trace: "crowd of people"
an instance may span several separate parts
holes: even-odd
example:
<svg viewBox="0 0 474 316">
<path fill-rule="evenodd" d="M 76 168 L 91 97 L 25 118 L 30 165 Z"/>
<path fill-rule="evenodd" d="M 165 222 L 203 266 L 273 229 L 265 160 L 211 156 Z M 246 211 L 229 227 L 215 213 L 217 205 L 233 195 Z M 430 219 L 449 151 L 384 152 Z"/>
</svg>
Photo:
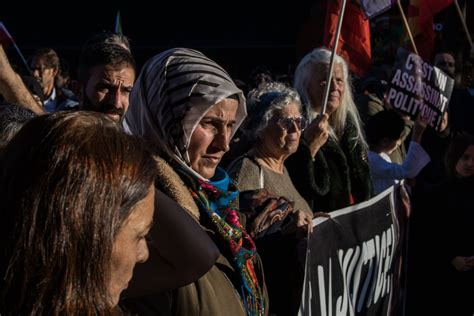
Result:
<svg viewBox="0 0 474 316">
<path fill-rule="evenodd" d="M 173 48 L 155 55 L 138 71 L 126 37 L 104 32 L 87 41 L 82 50 L 76 78 L 69 86 L 61 75 L 61 60 L 52 48 L 40 49 L 30 58 L 34 89 L 11 66 L 3 49 L 0 45 L 0 94 L 4 100 L 0 108 L 0 192 L 1 198 L 0 315 L 297 315 L 301 300 L 307 235 L 318 233 L 312 224 L 314 217 L 330 217 L 333 211 L 368 200 L 404 178 L 413 202 L 414 227 L 431 234 L 424 239 L 440 240 L 435 230 L 423 226 L 424 219 L 447 215 L 444 235 L 448 240 L 436 253 L 440 276 L 453 286 L 437 292 L 458 316 L 473 312 L 474 247 L 469 238 L 473 220 L 474 140 L 469 95 L 457 90 L 439 130 L 430 130 L 423 114 L 414 123 L 383 101 L 383 91 L 354 91 L 346 61 L 336 54 L 331 80 L 327 81 L 332 51 L 317 47 L 302 58 L 295 72 L 293 85 L 274 81 L 266 72 L 246 95 L 222 66 L 195 49 Z M 448 52 L 439 52 L 432 62 L 450 76 L 454 76 L 454 62 Z M 428 205 L 434 210 L 430 215 L 420 211 Z M 329 92 L 326 104 L 323 92 L 328 85 Z M 421 242 L 414 237 L 415 250 Z M 414 282 L 416 289 L 425 282 Z"/>
</svg>

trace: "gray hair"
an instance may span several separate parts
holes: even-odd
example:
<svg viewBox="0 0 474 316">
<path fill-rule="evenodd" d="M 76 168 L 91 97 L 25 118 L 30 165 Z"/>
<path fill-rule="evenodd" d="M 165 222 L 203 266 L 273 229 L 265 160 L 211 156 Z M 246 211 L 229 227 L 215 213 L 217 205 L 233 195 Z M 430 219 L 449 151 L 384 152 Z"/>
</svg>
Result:
<svg viewBox="0 0 474 316">
<path fill-rule="evenodd" d="M 335 64 L 342 66 L 344 81 L 344 92 L 341 104 L 331 115 L 329 120 L 330 126 L 329 135 L 336 140 L 340 139 L 344 132 L 347 117 L 349 116 L 353 121 L 357 131 L 357 137 L 356 141 L 360 143 L 367 149 L 367 144 L 364 137 L 362 126 L 359 114 L 353 99 L 352 92 L 351 81 L 346 61 L 340 56 L 336 54 L 334 60 Z M 318 48 L 313 50 L 303 57 L 295 71 L 294 86 L 301 96 L 305 113 L 308 119 L 311 121 L 316 118 L 319 114 L 311 103 L 308 93 L 309 85 L 314 72 L 314 67 L 321 65 L 325 65 L 329 64 L 332 52 L 325 48 Z"/>
<path fill-rule="evenodd" d="M 243 133 L 247 136 L 250 141 L 255 141 L 258 137 L 259 133 L 267 127 L 270 120 L 274 115 L 278 111 L 293 103 L 297 105 L 299 111 L 301 112 L 301 100 L 298 91 L 279 82 L 271 82 L 260 88 L 254 89 L 249 92 L 247 99 L 247 106 L 248 116 L 243 124 Z"/>
</svg>

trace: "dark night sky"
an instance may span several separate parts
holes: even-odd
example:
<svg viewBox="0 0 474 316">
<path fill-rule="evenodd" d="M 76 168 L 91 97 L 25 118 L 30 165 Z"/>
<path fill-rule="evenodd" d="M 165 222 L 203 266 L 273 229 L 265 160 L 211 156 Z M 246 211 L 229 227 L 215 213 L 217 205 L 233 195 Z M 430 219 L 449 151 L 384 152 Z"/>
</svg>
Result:
<svg viewBox="0 0 474 316">
<path fill-rule="evenodd" d="M 36 47 L 52 47 L 74 64 L 77 57 L 77 52 L 84 41 L 94 33 L 104 30 L 113 30 L 117 10 L 121 11 L 123 32 L 132 39 L 132 50 L 139 65 L 155 54 L 165 49 L 178 46 L 196 48 L 200 50 L 225 66 L 232 72 L 243 72 L 258 64 L 267 64 L 284 71 L 288 63 L 296 63 L 295 45 L 297 36 L 313 1 L 303 0 L 292 1 L 285 5 L 278 1 L 222 1 L 217 5 L 195 1 L 191 3 L 173 0 L 154 2 L 130 1 L 126 4 L 99 4 L 106 9 L 99 9 L 84 2 L 66 2 L 52 10 L 52 5 L 42 1 L 42 4 L 10 4 L 8 10 L 1 9 L 0 18 L 14 38 L 25 55 L 30 55 Z M 15 53 L 10 50 L 9 55 Z"/>
<path fill-rule="evenodd" d="M 298 60 L 309 48 L 321 45 L 324 13 L 321 7 L 322 0 L 248 0 L 220 1 L 218 5 L 203 1 L 186 2 L 177 0 L 155 1 L 132 0 L 124 4 L 118 2 L 110 3 L 101 2 L 65 1 L 61 6 L 45 0 L 29 3 L 17 0 L 4 0 L 11 1 L 0 10 L 0 18 L 15 39 L 25 56 L 29 56 L 37 47 L 52 47 L 74 66 L 77 61 L 79 49 L 84 41 L 92 35 L 103 30 L 113 31 L 117 9 L 121 11 L 123 31 L 131 40 L 133 53 L 139 67 L 152 56 L 168 48 L 181 46 L 198 49 L 225 67 L 233 77 L 246 79 L 251 69 L 257 65 L 264 64 L 270 66 L 277 72 L 292 72 L 288 66 L 296 64 Z M 467 41 L 463 38 L 457 39 L 463 35 L 453 6 L 439 16 L 448 22 L 445 27 L 456 29 L 444 37 L 450 49 L 455 50 Z M 310 32 L 303 32 L 305 25 L 312 16 Z M 17 58 L 15 52 L 10 48 L 7 52 L 11 59 Z M 473 20 L 468 18 L 469 29 L 474 29 Z M 396 8 L 391 8 L 392 14 L 397 15 Z M 465 0 L 460 0 L 461 6 Z"/>
</svg>

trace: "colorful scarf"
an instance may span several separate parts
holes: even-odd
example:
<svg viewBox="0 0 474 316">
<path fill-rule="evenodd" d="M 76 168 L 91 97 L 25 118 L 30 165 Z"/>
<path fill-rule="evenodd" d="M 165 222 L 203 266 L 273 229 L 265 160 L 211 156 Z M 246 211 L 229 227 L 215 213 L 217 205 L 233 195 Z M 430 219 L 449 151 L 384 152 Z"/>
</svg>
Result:
<svg viewBox="0 0 474 316">
<path fill-rule="evenodd" d="M 263 289 L 259 283 L 255 271 L 253 261 L 256 255 L 256 246 L 249 234 L 245 231 L 240 222 L 237 211 L 237 203 L 238 191 L 225 171 L 217 167 L 216 174 L 211 181 L 207 182 L 196 177 L 183 168 L 178 167 L 177 170 L 187 185 L 194 199 L 201 211 L 207 215 L 213 224 L 219 236 L 231 250 L 235 267 L 239 273 L 242 283 L 240 294 L 242 298 L 248 315 L 255 316 L 265 315 L 264 296 Z"/>
</svg>

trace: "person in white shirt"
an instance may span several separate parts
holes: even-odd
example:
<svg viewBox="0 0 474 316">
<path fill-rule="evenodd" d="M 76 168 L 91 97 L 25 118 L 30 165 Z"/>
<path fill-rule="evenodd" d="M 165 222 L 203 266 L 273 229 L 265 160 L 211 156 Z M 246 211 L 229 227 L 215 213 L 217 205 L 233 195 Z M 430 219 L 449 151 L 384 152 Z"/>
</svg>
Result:
<svg viewBox="0 0 474 316">
<path fill-rule="evenodd" d="M 385 110 L 376 114 L 367 121 L 366 126 L 366 135 L 369 146 L 369 153 L 368 157 L 370 170 L 374 191 L 377 194 L 388 188 L 400 180 L 407 178 L 414 178 L 426 165 L 430 161 L 430 157 L 420 144 L 423 133 L 427 125 L 427 120 L 420 115 L 416 121 L 413 130 L 408 152 L 406 157 L 402 164 L 393 163 L 388 155 L 395 150 L 400 145 L 404 124 L 403 118 L 396 112 L 392 110 Z"/>
</svg>

